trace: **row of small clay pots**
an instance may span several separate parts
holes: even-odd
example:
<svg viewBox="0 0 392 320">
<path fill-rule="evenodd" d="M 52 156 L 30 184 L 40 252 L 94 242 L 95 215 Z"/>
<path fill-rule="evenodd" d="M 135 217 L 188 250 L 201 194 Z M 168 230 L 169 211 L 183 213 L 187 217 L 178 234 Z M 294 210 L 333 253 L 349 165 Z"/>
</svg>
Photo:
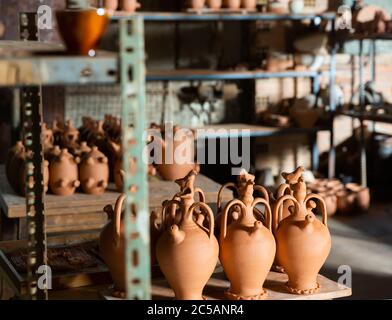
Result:
<svg viewBox="0 0 392 320">
<path fill-rule="evenodd" d="M 337 213 L 347 214 L 362 211 L 368 210 L 370 203 L 370 193 L 369 189 L 354 183 L 349 183 L 345 185 L 337 179 L 318 179 L 314 182 L 308 184 L 308 187 L 311 192 L 316 193 L 323 197 L 326 203 L 328 215 L 332 216 Z"/>
<path fill-rule="evenodd" d="M 227 8 L 235 10 L 241 8 L 249 10 L 254 10 L 256 7 L 257 1 L 255 0 L 224 0 L 226 1 L 218 0 L 191 0 L 190 5 L 192 9 L 199 10 L 203 9 L 206 5 L 211 9 L 216 10 L 220 9 L 223 6 Z"/>
</svg>

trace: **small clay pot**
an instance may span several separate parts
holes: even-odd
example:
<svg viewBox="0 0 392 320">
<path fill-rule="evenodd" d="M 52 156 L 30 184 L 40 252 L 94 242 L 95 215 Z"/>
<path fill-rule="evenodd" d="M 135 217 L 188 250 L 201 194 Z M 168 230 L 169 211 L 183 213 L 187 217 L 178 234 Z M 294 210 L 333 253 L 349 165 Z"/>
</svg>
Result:
<svg viewBox="0 0 392 320">
<path fill-rule="evenodd" d="M 105 0 L 104 5 L 105 9 L 109 11 L 109 12 L 113 12 L 117 10 L 119 5 L 119 1 L 117 0 Z"/>
<path fill-rule="evenodd" d="M 315 126 L 321 114 L 319 108 L 307 109 L 291 108 L 290 111 L 290 115 L 296 124 L 301 128 L 308 128 L 306 129 L 312 128 Z"/>
<path fill-rule="evenodd" d="M 289 9 L 291 13 L 295 14 L 299 14 L 303 12 L 304 8 L 304 0 L 290 0 L 289 3 Z"/>
<path fill-rule="evenodd" d="M 236 10 L 240 8 L 241 6 L 241 0 L 225 0 L 225 7 L 231 9 Z"/>
<path fill-rule="evenodd" d="M 337 208 L 337 197 L 335 194 L 325 193 L 319 193 L 319 197 L 320 196 L 324 199 L 328 216 L 332 216 L 332 215 L 336 214 Z"/>
<path fill-rule="evenodd" d="M 61 147 L 66 149 L 74 155 L 76 151 L 79 147 L 79 136 L 80 134 L 78 130 L 74 127 L 73 122 L 72 120 L 68 120 L 64 129 L 62 130 L 61 135 Z"/>
<path fill-rule="evenodd" d="M 283 3 L 282 1 L 276 0 L 274 1 L 269 1 L 267 7 L 267 11 L 271 13 L 278 14 L 283 14 L 287 13 L 288 9 L 287 4 Z"/>
<path fill-rule="evenodd" d="M 83 141 L 79 146 L 77 150 L 75 150 L 75 155 L 81 159 L 87 154 L 91 152 L 91 148 L 88 146 L 87 142 Z"/>
<path fill-rule="evenodd" d="M 17 193 L 19 189 L 19 172 L 24 164 L 25 154 L 25 148 L 22 141 L 18 141 L 9 151 L 7 156 L 5 170 L 6 168 L 6 176 L 9 183 L 12 188 Z"/>
<path fill-rule="evenodd" d="M 348 183 L 347 185 L 346 183 L 346 188 L 352 192 L 355 196 L 355 205 L 358 209 L 362 211 L 366 211 L 369 209 L 370 203 L 370 193 L 369 188 L 363 187 L 361 185 L 353 183 Z"/>
<path fill-rule="evenodd" d="M 107 12 L 99 9 L 82 9 L 78 10 L 65 10 L 57 11 L 56 14 L 59 32 L 67 48 L 68 53 L 75 55 L 95 56 L 98 45 L 107 27 L 109 20 Z"/>
<path fill-rule="evenodd" d="M 63 123 L 57 120 L 54 120 L 52 123 L 52 130 L 54 138 L 54 145 L 61 145 L 61 144 L 63 129 L 64 126 Z"/>
<path fill-rule="evenodd" d="M 256 9 L 257 1 L 255 0 L 242 0 L 241 3 L 241 7 L 248 10 L 252 10 Z"/>
<path fill-rule="evenodd" d="M 82 189 L 85 193 L 95 195 L 103 194 L 108 185 L 109 175 L 109 170 L 108 159 L 104 154 L 99 151 L 97 147 L 93 147 L 89 153 L 88 153 L 82 158 L 79 169 L 79 180 L 80 180 Z"/>
<path fill-rule="evenodd" d="M 356 198 L 354 193 L 345 190 L 337 193 L 337 211 L 340 213 L 345 214 L 349 214 L 353 212 L 355 203 L 355 198 Z"/>
<path fill-rule="evenodd" d="M 133 13 L 142 6 L 141 5 L 141 4 L 136 1 L 138 0 L 122 0 L 121 5 L 121 9 L 124 11 L 128 13 Z"/>
<path fill-rule="evenodd" d="M 50 172 L 49 185 L 52 192 L 57 195 L 66 196 L 74 194 L 75 190 L 81 185 L 78 179 L 78 168 L 79 158 L 75 158 L 69 153 L 67 149 L 63 149 L 59 155 L 53 159 L 50 165 Z"/>
<path fill-rule="evenodd" d="M 207 0 L 189 0 L 190 9 L 191 8 L 197 10 L 203 9 L 205 5 L 206 1 Z"/>
<path fill-rule="evenodd" d="M 52 130 L 48 128 L 47 124 L 43 122 L 42 127 L 42 134 L 43 150 L 45 155 L 53 148 L 54 144 L 54 135 Z"/>
<path fill-rule="evenodd" d="M 210 9 L 217 10 L 221 8 L 222 6 L 222 0 L 207 0 L 207 5 Z"/>
</svg>

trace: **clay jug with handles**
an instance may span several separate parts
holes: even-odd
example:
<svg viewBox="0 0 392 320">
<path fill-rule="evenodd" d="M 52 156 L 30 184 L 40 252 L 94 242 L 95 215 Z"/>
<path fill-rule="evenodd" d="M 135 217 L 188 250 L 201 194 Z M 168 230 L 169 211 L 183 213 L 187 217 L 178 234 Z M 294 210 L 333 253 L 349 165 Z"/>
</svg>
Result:
<svg viewBox="0 0 392 320">
<path fill-rule="evenodd" d="M 276 251 L 276 246 L 271 227 L 272 223 L 271 210 L 267 199 L 253 197 L 254 187 L 254 181 L 251 177 L 247 182 L 242 185 L 239 189 L 240 198 L 230 201 L 226 206 L 223 212 L 221 221 L 220 246 L 220 258 L 226 275 L 230 282 L 230 289 L 225 292 L 227 298 L 235 300 L 256 300 L 261 299 L 265 296 L 266 292 L 263 288 L 264 282 L 273 263 Z M 254 209 L 257 204 L 264 204 L 265 212 L 265 227 L 260 220 L 256 219 Z M 227 223 L 229 211 L 236 205 L 240 208 L 237 219 L 229 224 Z"/>
<path fill-rule="evenodd" d="M 201 300 L 203 289 L 214 271 L 218 258 L 218 242 L 214 235 L 214 218 L 213 213 L 209 206 L 203 202 L 194 202 L 195 189 L 193 185 L 195 180 L 196 172 L 192 171 L 181 182 L 183 191 L 175 196 L 180 200 L 171 200 L 165 202 L 162 212 L 162 233 L 157 243 L 156 255 L 161 269 L 167 280 L 174 291 L 176 299 L 181 300 Z M 209 222 L 209 228 L 205 228 L 199 218 L 201 215 L 205 215 Z M 178 214 L 180 218 L 178 223 L 172 223 L 177 221 L 176 216 L 167 216 L 167 212 Z M 197 218 L 193 218 L 196 214 Z"/>
<path fill-rule="evenodd" d="M 331 247 L 331 237 L 327 225 L 327 214 L 325 202 L 318 194 L 307 194 L 306 185 L 302 178 L 299 178 L 297 183 L 292 186 L 293 195 L 285 195 L 279 198 L 274 208 L 274 216 L 278 216 L 275 235 L 277 246 L 277 258 L 287 274 L 289 278 L 286 287 L 289 292 L 297 294 L 311 294 L 317 291 L 320 287 L 317 281 L 318 273 L 329 254 Z M 281 209 L 285 201 L 290 201 L 294 204 L 294 208 L 289 216 L 284 219 L 281 218 Z M 315 200 L 321 205 L 322 217 L 322 221 L 319 221 L 312 212 L 316 205 Z"/>
</svg>

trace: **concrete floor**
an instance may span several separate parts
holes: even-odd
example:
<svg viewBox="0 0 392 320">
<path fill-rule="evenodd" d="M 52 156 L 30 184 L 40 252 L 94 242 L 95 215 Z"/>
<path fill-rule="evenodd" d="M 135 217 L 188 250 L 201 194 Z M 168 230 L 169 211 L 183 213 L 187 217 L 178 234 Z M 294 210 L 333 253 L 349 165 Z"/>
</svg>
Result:
<svg viewBox="0 0 392 320">
<path fill-rule="evenodd" d="M 342 274 L 338 274 L 338 267 L 342 265 L 347 265 L 351 267 L 352 273 L 352 287 L 353 295 L 348 299 L 392 299 L 392 204 L 390 205 L 373 205 L 368 213 L 361 214 L 356 216 L 346 217 L 341 217 L 337 216 L 329 218 L 329 226 L 332 236 L 332 250 L 321 273 L 333 280 L 337 281 Z"/>
</svg>

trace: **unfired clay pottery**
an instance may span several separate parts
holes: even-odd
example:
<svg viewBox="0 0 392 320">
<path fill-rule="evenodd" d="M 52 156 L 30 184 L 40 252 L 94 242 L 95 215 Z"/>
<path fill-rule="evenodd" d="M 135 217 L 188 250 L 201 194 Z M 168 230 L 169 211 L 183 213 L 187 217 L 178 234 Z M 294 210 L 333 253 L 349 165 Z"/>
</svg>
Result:
<svg viewBox="0 0 392 320">
<path fill-rule="evenodd" d="M 262 287 L 274 260 L 276 249 L 275 241 L 272 232 L 272 222 L 271 211 L 268 200 L 260 198 L 253 198 L 254 186 L 254 180 L 251 176 L 239 189 L 240 199 L 231 200 L 224 209 L 221 221 L 220 246 L 220 258 L 226 275 L 230 281 L 230 289 L 225 293 L 227 298 L 235 300 L 257 300 L 262 298 L 267 293 Z M 263 204 L 265 207 L 265 227 L 261 221 L 256 219 L 254 215 L 254 209 L 257 204 Z M 228 225 L 227 220 L 230 209 L 237 205 L 240 209 L 238 219 Z M 245 172 L 242 176 L 246 179 L 247 175 Z"/>
<path fill-rule="evenodd" d="M 138 0 L 122 0 L 121 5 L 122 10 L 128 13 L 133 13 L 142 6 L 141 5 L 141 4 L 136 1 Z"/>
<path fill-rule="evenodd" d="M 166 141 L 157 137 L 153 137 L 158 139 L 157 143 L 160 145 L 162 157 L 162 163 L 157 163 L 156 166 L 157 171 L 164 180 L 174 181 L 182 178 L 188 174 L 191 170 L 199 168 L 198 167 L 194 160 L 193 143 L 194 145 L 194 137 L 186 134 L 180 127 L 176 126 L 173 129 L 173 134 L 175 138 L 171 138 L 171 141 Z M 180 162 L 175 160 L 175 155 L 178 154 L 177 147 L 182 150 Z"/>
<path fill-rule="evenodd" d="M 17 143 L 9 150 L 6 161 L 6 176 L 9 183 L 14 191 L 18 192 L 19 186 L 18 188 L 19 182 L 19 172 L 24 164 L 25 152 L 25 148 L 22 141 L 17 141 Z"/>
<path fill-rule="evenodd" d="M 75 158 L 69 153 L 67 149 L 63 149 L 60 154 L 60 155 L 53 159 L 50 165 L 50 172 L 49 185 L 51 190 L 54 194 L 64 196 L 71 195 L 75 192 L 76 188 L 80 186 L 80 183 L 78 179 L 78 168 L 79 158 Z"/>
<path fill-rule="evenodd" d="M 258 0 L 242 0 L 241 3 L 241 7 L 248 10 L 252 10 L 256 9 L 257 1 Z"/>
<path fill-rule="evenodd" d="M 207 5 L 210 9 L 217 10 L 221 8 L 222 6 L 222 0 L 207 0 Z"/>
<path fill-rule="evenodd" d="M 242 191 L 248 182 L 250 181 L 254 182 L 255 176 L 250 174 L 243 170 L 237 178 L 237 184 L 231 182 L 223 185 L 220 189 L 218 193 L 217 200 L 217 213 L 215 225 L 215 233 L 218 238 L 220 234 L 221 221 L 223 211 L 222 198 L 222 194 L 225 189 L 230 189 L 234 190 L 238 194 L 239 200 L 244 201 L 246 200 L 242 197 L 246 195 Z M 227 220 L 229 225 L 235 220 L 239 218 L 241 208 L 238 206 L 232 206 L 228 213 Z M 269 195 L 267 190 L 262 186 L 253 184 L 253 190 L 261 194 L 264 199 L 269 203 Z M 258 215 L 258 219 L 264 215 L 256 208 L 254 208 L 255 214 Z"/>
<path fill-rule="evenodd" d="M 199 10 L 204 8 L 206 0 L 189 0 L 190 6 L 193 9 Z"/>
<path fill-rule="evenodd" d="M 83 191 L 88 194 L 98 195 L 104 193 L 104 192 L 108 185 L 109 175 L 109 170 L 108 159 L 104 154 L 99 151 L 97 147 L 93 147 L 91 151 L 84 156 L 80 164 L 79 173 L 79 177 Z"/>
<path fill-rule="evenodd" d="M 95 56 L 95 51 L 97 48 L 102 36 L 105 31 L 109 21 L 107 12 L 100 9 L 84 9 L 76 10 L 68 9 L 56 12 L 58 27 L 60 34 L 63 39 L 69 54 L 80 55 L 86 55 Z"/>
<path fill-rule="evenodd" d="M 240 8 L 241 6 L 241 0 L 225 0 L 225 7 L 231 9 L 235 10 Z"/>
<path fill-rule="evenodd" d="M 114 208 L 110 205 L 106 206 L 104 209 L 108 216 L 109 221 L 103 229 L 102 229 L 99 240 L 99 248 L 100 254 L 108 268 L 114 282 L 114 296 L 124 298 L 126 289 L 125 280 L 125 258 L 124 235 L 124 226 L 122 223 L 122 206 L 126 197 L 125 194 L 121 194 L 117 200 Z"/>
<path fill-rule="evenodd" d="M 174 291 L 176 299 L 181 300 L 201 300 L 204 287 L 214 271 L 218 258 L 218 253 L 219 249 L 218 242 L 214 235 L 214 217 L 212 211 L 208 205 L 202 202 L 194 202 L 194 196 L 196 192 L 194 186 L 194 182 L 197 172 L 191 171 L 185 178 L 178 182 L 182 187 L 183 192 L 176 195 L 180 200 L 170 200 L 165 203 L 162 213 L 162 220 L 163 232 L 157 243 L 156 255 L 161 269 L 167 280 Z M 170 209 L 173 214 L 173 207 L 177 208 L 181 218 L 179 224 L 173 224 L 168 227 L 166 221 L 166 212 Z M 194 221 L 194 214 L 202 215 L 206 215 L 210 224 L 208 229 L 204 227 L 198 222 Z"/>
<path fill-rule="evenodd" d="M 119 3 L 119 1 L 117 0 L 105 0 L 104 5 L 105 9 L 109 11 L 109 12 L 113 12 L 117 10 Z"/>
<path fill-rule="evenodd" d="M 318 273 L 329 254 L 331 247 L 331 237 L 327 225 L 327 212 L 324 200 L 319 196 L 315 194 L 307 194 L 306 185 L 301 176 L 296 184 L 292 185 L 293 195 L 285 195 L 278 199 L 276 206 L 274 208 L 274 214 L 279 216 L 278 223 L 275 234 L 277 246 L 277 256 L 280 263 L 289 277 L 289 282 L 285 285 L 288 291 L 295 294 L 311 294 L 319 290 L 320 286 L 317 280 Z M 279 210 L 286 200 L 291 200 L 294 204 L 294 208 L 290 216 L 282 220 L 279 215 Z M 312 200 L 318 200 L 322 208 L 323 219 L 321 223 L 311 211 L 316 207 L 316 203 Z"/>
</svg>

